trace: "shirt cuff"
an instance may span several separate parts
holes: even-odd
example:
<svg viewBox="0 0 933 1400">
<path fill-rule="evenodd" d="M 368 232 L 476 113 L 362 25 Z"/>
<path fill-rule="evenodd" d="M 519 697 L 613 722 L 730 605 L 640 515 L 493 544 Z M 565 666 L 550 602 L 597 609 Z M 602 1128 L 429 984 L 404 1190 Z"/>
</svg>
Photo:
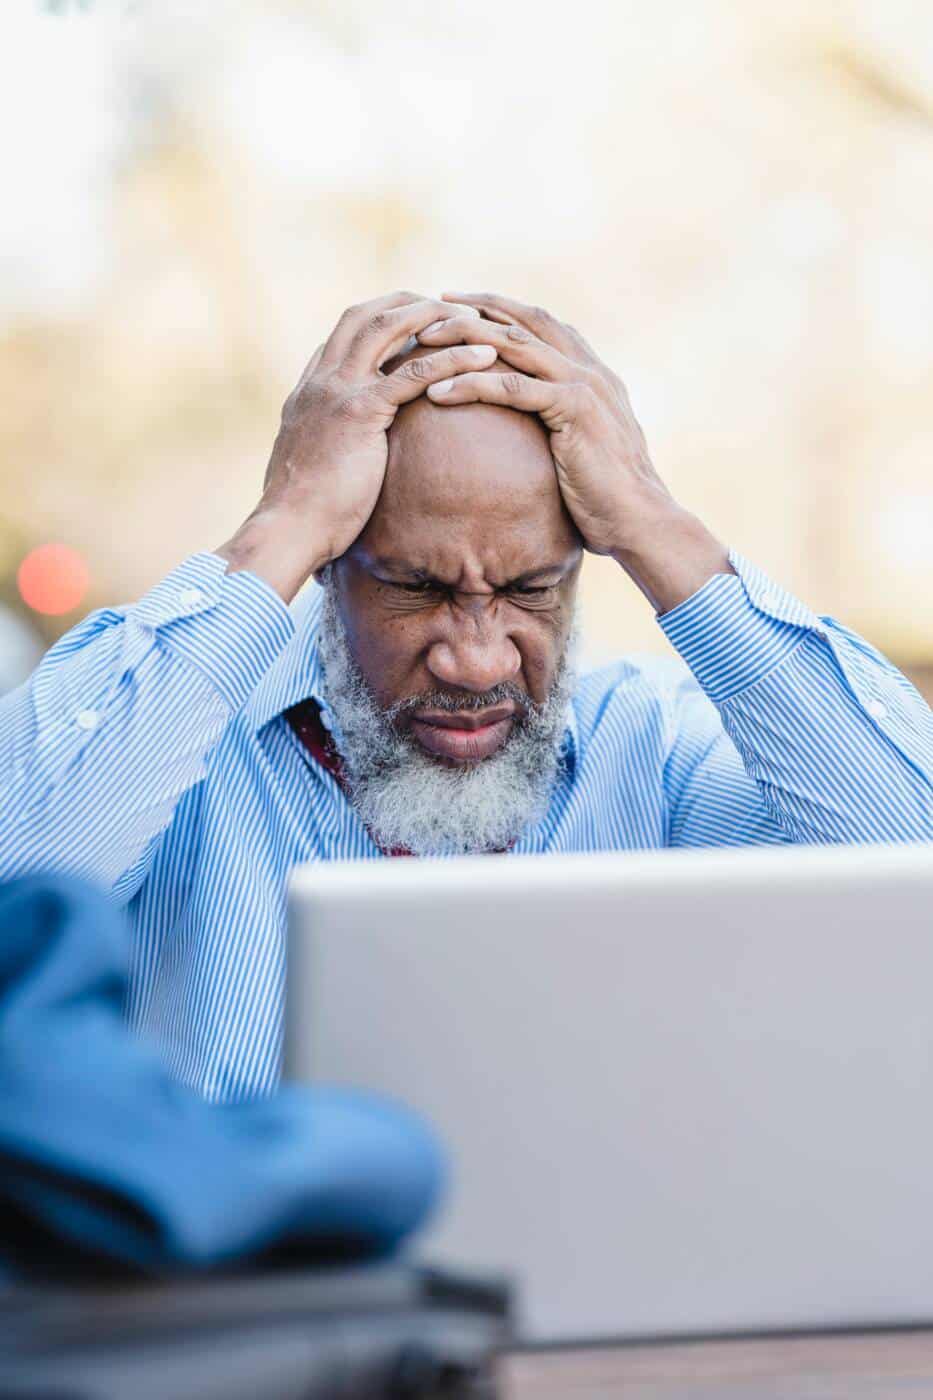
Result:
<svg viewBox="0 0 933 1400">
<path fill-rule="evenodd" d="M 656 619 L 664 632 L 689 667 L 709 698 L 719 706 L 758 681 L 776 666 L 812 631 L 826 635 L 821 619 L 797 599 L 777 587 L 763 573 L 733 550 L 728 557 L 737 573 L 713 575 L 694 595 Z"/>
<path fill-rule="evenodd" d="M 233 710 L 240 708 L 294 633 L 294 624 L 287 606 L 271 586 L 247 570 L 227 574 L 227 562 L 215 554 L 203 553 L 191 556 L 127 611 L 127 616 L 147 630 L 157 631 L 161 643 L 173 654 L 182 657 L 210 679 Z"/>
</svg>

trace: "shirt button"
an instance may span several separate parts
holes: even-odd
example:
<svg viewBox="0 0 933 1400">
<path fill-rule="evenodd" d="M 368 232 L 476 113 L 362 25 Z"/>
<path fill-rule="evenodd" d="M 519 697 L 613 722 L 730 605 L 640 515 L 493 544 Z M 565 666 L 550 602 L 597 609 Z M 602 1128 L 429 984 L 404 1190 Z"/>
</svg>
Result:
<svg viewBox="0 0 933 1400">
<path fill-rule="evenodd" d="M 97 727 L 99 720 L 99 715 L 97 711 L 92 709 L 87 709 L 77 713 L 75 717 L 75 722 L 78 727 L 84 730 L 90 731 Z"/>
<path fill-rule="evenodd" d="M 179 601 L 183 609 L 190 611 L 195 609 L 202 605 L 205 601 L 205 595 L 202 589 L 196 588 L 187 588 L 181 592 Z"/>
<path fill-rule="evenodd" d="M 871 699 L 866 706 L 867 712 L 875 719 L 880 721 L 888 717 L 888 710 L 884 703 L 877 699 Z"/>
</svg>

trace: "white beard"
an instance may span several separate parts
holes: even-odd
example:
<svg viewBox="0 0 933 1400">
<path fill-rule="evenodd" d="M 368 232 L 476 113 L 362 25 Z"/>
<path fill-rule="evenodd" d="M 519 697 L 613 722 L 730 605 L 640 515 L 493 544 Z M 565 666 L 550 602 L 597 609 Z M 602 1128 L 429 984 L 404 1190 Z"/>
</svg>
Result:
<svg viewBox="0 0 933 1400">
<path fill-rule="evenodd" d="M 402 848 L 420 856 L 504 851 L 527 827 L 544 817 L 560 764 L 567 710 L 574 686 L 572 663 L 575 633 L 566 647 L 545 703 L 533 706 L 521 689 L 506 683 L 481 696 L 453 696 L 440 692 L 418 697 L 386 710 L 380 707 L 352 655 L 330 581 L 325 586 L 318 645 L 324 672 L 322 689 L 353 805 L 374 839 L 384 849 Z M 395 725 L 399 714 L 424 706 L 452 712 L 486 708 L 510 700 L 519 701 L 528 713 L 516 721 L 504 746 L 490 757 L 468 766 L 450 767 L 431 757 Z"/>
</svg>

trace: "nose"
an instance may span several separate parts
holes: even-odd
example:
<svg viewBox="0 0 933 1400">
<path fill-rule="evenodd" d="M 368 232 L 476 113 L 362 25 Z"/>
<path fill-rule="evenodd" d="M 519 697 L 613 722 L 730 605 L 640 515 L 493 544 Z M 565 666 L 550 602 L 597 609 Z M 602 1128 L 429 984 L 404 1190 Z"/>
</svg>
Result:
<svg viewBox="0 0 933 1400">
<path fill-rule="evenodd" d="M 447 687 L 477 694 L 491 690 L 497 685 L 515 680 L 520 673 L 522 664 L 520 652 L 505 628 L 490 616 L 462 615 L 450 619 L 444 636 L 434 641 L 427 652 L 427 667 L 434 678 Z"/>
</svg>

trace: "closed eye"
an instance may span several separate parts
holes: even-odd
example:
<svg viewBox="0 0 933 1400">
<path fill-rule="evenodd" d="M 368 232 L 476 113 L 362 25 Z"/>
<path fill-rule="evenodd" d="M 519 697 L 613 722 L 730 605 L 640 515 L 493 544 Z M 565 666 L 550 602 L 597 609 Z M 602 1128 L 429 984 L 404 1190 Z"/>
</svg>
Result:
<svg viewBox="0 0 933 1400">
<path fill-rule="evenodd" d="M 431 579 L 412 581 L 382 580 L 382 582 L 396 591 L 414 597 L 429 597 L 444 594 L 452 594 L 456 591 L 450 587 Z M 505 585 L 499 592 L 516 598 L 531 601 L 541 601 L 556 592 L 556 585 L 516 585 Z"/>
<path fill-rule="evenodd" d="M 415 582 L 394 582 L 391 586 L 410 594 L 417 595 L 437 591 L 438 586 L 429 580 L 422 580 Z"/>
<path fill-rule="evenodd" d="M 555 607 L 558 601 L 559 593 L 557 585 L 514 585 L 507 590 L 507 596 L 514 607 L 524 609 L 528 611 L 535 610 L 547 611 Z"/>
</svg>

